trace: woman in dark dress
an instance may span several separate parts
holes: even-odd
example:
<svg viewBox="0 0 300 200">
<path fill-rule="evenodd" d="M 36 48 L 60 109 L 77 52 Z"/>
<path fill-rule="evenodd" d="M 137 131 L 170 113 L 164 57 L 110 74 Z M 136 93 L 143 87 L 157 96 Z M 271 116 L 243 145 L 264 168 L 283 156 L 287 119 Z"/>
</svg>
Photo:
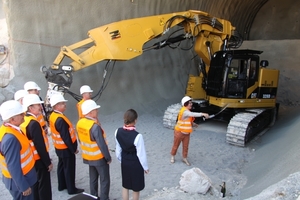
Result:
<svg viewBox="0 0 300 200">
<path fill-rule="evenodd" d="M 115 134 L 116 142 L 116 157 L 121 163 L 122 184 L 123 188 L 122 193 L 123 200 L 129 200 L 129 190 L 133 190 L 133 200 L 139 200 L 139 192 L 144 189 L 145 186 L 144 173 L 149 173 L 149 170 L 147 162 L 147 158 L 144 143 L 143 136 L 135 130 L 135 125 L 137 121 L 138 116 L 136 110 L 130 109 L 125 112 L 124 117 L 124 126 L 116 130 Z"/>
</svg>

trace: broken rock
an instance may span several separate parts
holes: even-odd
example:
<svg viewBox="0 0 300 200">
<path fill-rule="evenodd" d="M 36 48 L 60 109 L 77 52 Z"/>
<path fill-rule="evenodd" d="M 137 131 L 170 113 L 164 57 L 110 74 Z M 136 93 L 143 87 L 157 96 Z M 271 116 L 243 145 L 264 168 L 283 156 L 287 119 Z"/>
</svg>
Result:
<svg viewBox="0 0 300 200">
<path fill-rule="evenodd" d="M 179 182 L 180 186 L 181 187 L 179 188 L 185 192 L 193 194 L 193 193 L 206 194 L 209 189 L 211 186 L 211 180 L 198 168 L 193 168 L 191 169 L 186 171 L 182 174 Z"/>
</svg>

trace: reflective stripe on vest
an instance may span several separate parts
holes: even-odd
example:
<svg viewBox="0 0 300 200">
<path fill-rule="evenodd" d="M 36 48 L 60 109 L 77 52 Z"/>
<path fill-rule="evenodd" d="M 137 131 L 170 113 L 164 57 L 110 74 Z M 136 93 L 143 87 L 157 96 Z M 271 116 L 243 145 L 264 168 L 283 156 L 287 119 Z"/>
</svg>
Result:
<svg viewBox="0 0 300 200">
<path fill-rule="evenodd" d="M 77 131 L 82 151 L 82 155 L 83 159 L 89 160 L 89 161 L 102 159 L 104 157 L 99 147 L 95 141 L 91 141 L 90 136 L 90 131 L 92 127 L 96 122 L 91 119 L 85 118 L 83 118 L 79 120 L 76 126 Z M 102 131 L 104 139 L 105 139 L 106 142 L 106 135 L 102 128 L 100 127 Z"/>
<path fill-rule="evenodd" d="M 57 149 L 66 149 L 68 148 L 61 137 L 59 132 L 56 129 L 55 124 L 56 120 L 60 117 L 64 119 L 65 121 L 69 126 L 69 130 L 70 136 L 72 143 L 75 143 L 76 139 L 76 136 L 75 131 L 72 124 L 68 118 L 62 114 L 58 113 L 53 111 L 50 115 L 49 120 L 49 122 L 51 133 L 52 138 L 54 146 Z"/>
<path fill-rule="evenodd" d="M 26 130 L 26 128 L 32 120 L 38 122 L 41 127 L 42 134 L 46 148 L 46 151 L 49 152 L 49 143 L 47 135 L 39 122 L 34 116 L 30 115 L 24 117 L 24 121 L 20 126 L 20 127 L 22 131 L 27 137 L 28 138 L 28 134 Z M 32 151 L 34 155 L 34 159 L 37 160 L 41 159 L 37 151 L 33 141 L 28 139 L 29 140 Z M 34 132 L 33 134 L 35 134 Z"/>
<path fill-rule="evenodd" d="M 193 131 L 192 126 L 192 122 L 194 121 L 194 117 L 189 117 L 186 119 L 182 119 L 182 118 L 184 111 L 188 110 L 187 108 L 183 106 L 180 111 L 178 115 L 178 120 L 176 124 L 175 129 L 177 131 L 188 133 L 191 133 Z"/>
<path fill-rule="evenodd" d="M 34 166 L 35 162 L 31 148 L 28 140 L 27 137 L 14 128 L 2 125 L 0 128 L 0 142 L 2 142 L 2 138 L 3 138 L 5 134 L 10 134 L 14 135 L 19 142 L 21 146 L 20 155 L 20 159 L 21 167 L 23 175 L 26 175 Z M 12 178 L 7 168 L 7 164 L 5 158 L 1 153 L 0 156 L 0 162 L 3 176 L 7 178 Z"/>
<path fill-rule="evenodd" d="M 77 109 L 78 111 L 79 119 L 84 118 L 84 115 L 82 113 L 82 108 L 81 110 L 82 103 L 86 100 L 83 99 L 77 103 Z"/>
</svg>

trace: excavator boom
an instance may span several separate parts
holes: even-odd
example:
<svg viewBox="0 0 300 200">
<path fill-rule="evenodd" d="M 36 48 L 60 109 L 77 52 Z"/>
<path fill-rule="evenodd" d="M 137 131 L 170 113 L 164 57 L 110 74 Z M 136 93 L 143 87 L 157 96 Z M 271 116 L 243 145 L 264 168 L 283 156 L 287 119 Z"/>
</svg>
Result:
<svg viewBox="0 0 300 200">
<path fill-rule="evenodd" d="M 66 56 L 72 60 L 70 64 L 75 72 L 76 71 L 85 68 L 104 60 L 115 60 L 124 61 L 129 60 L 141 55 L 143 52 L 143 46 L 146 42 L 164 35 L 173 27 L 177 25 L 182 27 L 184 29 L 184 33 L 181 37 L 182 39 L 186 39 L 194 37 L 196 41 L 195 48 L 196 53 L 204 60 L 205 64 L 209 64 L 211 55 L 216 51 L 221 50 L 225 40 L 230 39 L 235 32 L 235 27 L 233 27 L 229 21 L 211 16 L 207 13 L 201 11 L 189 10 L 189 11 L 167 14 L 131 19 L 121 21 L 108 24 L 88 31 L 88 38 L 84 40 L 68 46 L 63 46 L 59 54 L 54 61 L 51 67 L 53 69 L 57 69 Z M 77 55 L 74 51 L 84 46 L 88 46 L 88 48 Z M 156 49 L 163 47 L 163 43 L 157 44 Z M 164 41 L 167 42 L 177 42 L 175 38 L 174 41 Z M 207 50 L 209 48 L 212 50 Z"/>
<path fill-rule="evenodd" d="M 192 39 L 195 51 L 208 68 L 212 56 L 216 51 L 223 50 L 232 47 L 237 47 L 241 45 L 242 40 L 237 33 L 229 21 L 211 16 L 205 12 L 193 10 L 188 11 L 158 15 L 125 20 L 104 25 L 88 31 L 88 38 L 71 45 L 62 47 L 58 55 L 50 67 L 42 66 L 40 70 L 44 73 L 49 85 L 45 104 L 49 104 L 48 100 L 51 95 L 58 92 L 65 93 L 70 87 L 72 83 L 72 72 L 91 66 L 103 60 L 112 61 L 124 61 L 129 60 L 141 55 L 145 51 L 153 49 L 159 49 L 187 39 Z M 162 38 L 162 40 L 149 47 L 143 47 L 147 42 L 158 38 Z M 65 58 L 69 58 L 72 62 L 65 64 Z M 172 35 L 180 31 L 184 32 L 175 36 Z M 173 28 L 176 26 L 180 28 L 177 29 Z"/>
</svg>

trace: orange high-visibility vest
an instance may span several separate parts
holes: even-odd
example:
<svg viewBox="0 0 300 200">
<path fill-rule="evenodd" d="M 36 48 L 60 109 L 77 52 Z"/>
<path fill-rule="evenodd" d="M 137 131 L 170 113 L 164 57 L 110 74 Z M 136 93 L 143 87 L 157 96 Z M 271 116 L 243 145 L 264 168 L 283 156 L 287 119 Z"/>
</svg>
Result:
<svg viewBox="0 0 300 200">
<path fill-rule="evenodd" d="M 76 143 L 75 142 L 77 138 L 76 137 L 75 131 L 72 124 L 68 118 L 62 114 L 61 113 L 53 112 L 50 115 L 49 119 L 49 123 L 53 142 L 55 148 L 58 149 L 66 149 L 68 148 L 61 137 L 59 132 L 56 130 L 55 123 L 58 117 L 60 117 L 64 119 L 69 126 L 69 130 L 70 136 L 72 143 Z"/>
<path fill-rule="evenodd" d="M 26 130 L 26 128 L 29 124 L 31 120 L 34 120 L 38 122 L 38 121 L 34 116 L 30 115 L 29 116 L 25 116 L 24 118 L 24 122 L 20 125 L 20 127 L 22 131 L 27 137 L 28 139 L 28 134 Z M 32 151 L 34 155 L 34 159 L 37 160 L 41 159 L 40 158 L 40 156 L 37 151 L 33 141 L 31 140 L 29 140 L 31 148 L 32 148 Z M 42 134 L 46 148 L 47 152 L 49 152 L 49 143 L 47 135 L 41 125 L 42 124 L 38 124 L 41 126 Z M 35 134 L 34 132 L 33 134 Z"/>
<path fill-rule="evenodd" d="M 183 106 L 180 111 L 178 115 L 178 120 L 175 127 L 175 130 L 178 131 L 186 133 L 191 133 L 193 131 L 192 126 L 192 124 L 195 118 L 194 117 L 190 117 L 186 119 L 182 119 L 182 114 L 183 116 L 184 111 L 188 110 L 187 108 Z"/>
<path fill-rule="evenodd" d="M 83 118 L 79 120 L 76 126 L 77 131 L 82 151 L 82 158 L 90 161 L 102 159 L 104 157 L 101 151 L 101 150 L 95 141 L 91 141 L 90 136 L 90 131 L 95 122 L 96 121 L 87 118 Z M 101 129 L 103 134 L 104 139 L 106 142 L 107 143 L 106 139 L 106 135 L 104 131 L 100 126 Z"/>
<path fill-rule="evenodd" d="M 78 111 L 79 119 L 84 118 L 84 115 L 82 113 L 82 108 L 81 110 L 82 103 L 86 100 L 83 99 L 77 103 L 77 109 Z"/>
<path fill-rule="evenodd" d="M 43 114 L 41 114 L 37 116 L 37 120 L 40 124 L 42 127 L 43 129 L 46 125 L 46 121 Z"/>
<path fill-rule="evenodd" d="M 2 125 L 0 128 L 0 142 L 2 142 L 2 140 L 5 134 L 11 134 L 15 136 L 18 140 L 21 146 L 20 155 L 20 159 L 21 167 L 23 175 L 26 175 L 34 166 L 35 162 L 33 154 L 28 140 L 27 137 L 17 130 L 11 127 Z M 5 157 L 1 154 L 0 155 L 0 160 L 2 171 L 3 176 L 7 178 L 12 178 L 7 167 L 7 165 Z"/>
</svg>

